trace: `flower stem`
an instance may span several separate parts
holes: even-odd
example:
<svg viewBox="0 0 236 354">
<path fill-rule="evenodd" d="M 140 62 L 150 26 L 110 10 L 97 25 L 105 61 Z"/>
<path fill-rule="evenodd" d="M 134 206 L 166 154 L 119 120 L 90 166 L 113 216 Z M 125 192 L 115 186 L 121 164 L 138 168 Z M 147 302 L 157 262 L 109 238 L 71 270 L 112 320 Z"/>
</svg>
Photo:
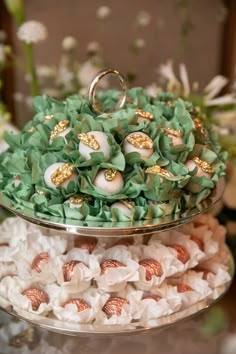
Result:
<svg viewBox="0 0 236 354">
<path fill-rule="evenodd" d="M 32 96 L 36 96 L 40 94 L 40 92 L 38 80 L 36 70 L 34 65 L 33 56 L 33 47 L 31 43 L 26 43 L 24 44 L 25 52 L 27 67 L 27 72 L 29 73 L 30 77 L 30 91 Z"/>
</svg>

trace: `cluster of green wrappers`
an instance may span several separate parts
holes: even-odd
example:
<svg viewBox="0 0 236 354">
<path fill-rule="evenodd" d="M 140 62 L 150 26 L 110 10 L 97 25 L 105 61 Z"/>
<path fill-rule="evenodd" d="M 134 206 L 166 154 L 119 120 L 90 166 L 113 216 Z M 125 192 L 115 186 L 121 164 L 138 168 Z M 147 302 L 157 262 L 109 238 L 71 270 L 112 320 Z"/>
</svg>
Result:
<svg viewBox="0 0 236 354">
<path fill-rule="evenodd" d="M 160 94 L 155 98 L 150 98 L 142 88 L 135 88 L 128 91 L 128 103 L 121 109 L 113 113 L 105 113 L 100 115 L 93 112 L 86 97 L 70 96 L 64 103 L 44 96 L 34 98 L 34 107 L 37 112 L 32 121 L 28 122 L 21 133 L 17 135 L 6 134 L 5 139 L 9 145 L 9 149 L 0 155 L 0 190 L 2 194 L 14 201 L 19 209 L 26 207 L 34 211 L 35 216 L 43 215 L 49 218 L 53 216 L 76 220 L 97 221 L 116 221 L 149 220 L 198 206 L 212 191 L 220 177 L 224 175 L 226 154 L 220 150 L 216 133 L 206 128 L 203 136 L 200 129 L 194 124 L 194 120 L 197 116 L 194 108 L 191 104 L 180 99 L 175 100 L 168 94 Z M 90 160 L 86 160 L 80 155 L 78 147 L 79 143 L 78 133 L 86 133 L 90 131 L 101 131 L 106 133 L 111 150 L 110 158 L 106 160 L 102 152 L 92 152 Z M 68 162 L 75 166 L 78 176 L 76 182 L 71 181 L 67 188 L 58 187 L 56 191 L 46 186 L 44 180 L 44 172 L 48 167 L 57 162 Z M 142 132 L 148 135 L 154 143 L 154 151 L 150 159 L 142 159 L 139 153 L 133 152 L 125 155 L 122 149 L 122 144 L 125 137 L 132 132 Z M 121 172 L 124 179 L 124 187 L 118 194 L 109 195 L 93 185 L 93 181 L 100 168 L 111 168 Z M 193 157 L 197 157 L 209 163 L 214 171 L 211 178 L 196 176 L 196 171 L 189 172 L 184 163 Z M 65 119 L 70 121 L 69 125 L 72 129 L 65 138 L 59 136 L 50 143 L 50 135 L 56 124 Z M 107 111 L 114 107 L 118 95 L 117 91 L 108 91 L 98 96 L 100 105 Z M 164 131 L 165 127 L 183 131 L 182 137 L 184 144 L 174 146 Z M 116 208 L 111 210 L 110 205 L 119 200 L 134 201 L 131 214 L 126 215 Z M 78 193 L 91 196 L 90 200 L 85 200 L 80 208 L 69 208 L 68 198 Z M 158 165 L 172 173 L 173 177 L 162 178 L 157 174 L 148 174 L 144 171 L 153 165 Z M 153 114 L 154 119 L 149 122 L 144 121 L 139 124 L 136 109 L 142 110 Z M 50 114 L 52 119 L 43 119 Z M 21 182 L 16 184 L 16 177 Z"/>
</svg>

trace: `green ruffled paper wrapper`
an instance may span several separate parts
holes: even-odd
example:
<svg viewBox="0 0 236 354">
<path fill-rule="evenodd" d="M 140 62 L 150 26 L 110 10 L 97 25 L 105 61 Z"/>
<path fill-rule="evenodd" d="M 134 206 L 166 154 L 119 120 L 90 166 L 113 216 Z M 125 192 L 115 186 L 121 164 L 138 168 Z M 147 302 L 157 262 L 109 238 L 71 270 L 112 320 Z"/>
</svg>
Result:
<svg viewBox="0 0 236 354">
<path fill-rule="evenodd" d="M 221 150 L 215 133 L 209 131 L 208 136 L 209 146 L 215 146 L 210 149 L 202 145 L 196 145 L 196 131 L 191 113 L 191 104 L 180 99 L 174 100 L 172 95 L 168 93 L 161 93 L 154 99 L 149 97 L 143 88 L 134 88 L 128 91 L 128 98 L 125 107 L 115 112 L 107 112 L 113 109 L 119 98 L 119 92 L 112 90 L 98 93 L 99 105 L 104 108 L 105 113 L 97 114 L 92 111 L 86 97 L 74 95 L 67 98 L 65 102 L 61 102 L 46 96 L 40 96 L 35 98 L 33 103 L 36 113 L 32 121 L 28 122 L 20 134 L 16 135 L 9 133 L 5 134 L 5 140 L 9 145 L 9 149 L 0 155 L 1 170 L 0 175 L 0 190 L 6 197 L 15 202 L 16 208 L 32 210 L 32 215 L 46 219 L 55 218 L 82 221 L 93 223 L 130 223 L 143 220 L 148 222 L 159 217 L 171 215 L 190 208 L 201 207 L 202 200 L 208 196 L 216 184 L 220 177 L 224 175 L 226 155 Z M 107 160 L 103 153 L 94 151 L 89 160 L 85 160 L 79 153 L 79 144 L 78 133 L 86 133 L 90 131 L 101 131 L 107 135 L 110 152 L 110 156 Z M 59 187 L 55 190 L 48 187 L 44 181 L 44 173 L 47 168 L 57 162 L 71 163 L 74 167 L 77 175 L 76 181 L 71 181 L 66 188 Z M 123 140 L 129 133 L 142 132 L 146 134 L 152 139 L 154 146 L 153 154 L 146 160 L 137 152 L 125 154 L 123 150 Z M 118 194 L 110 195 L 94 185 L 94 179 L 99 170 L 110 168 L 120 171 L 123 175 L 124 185 Z M 184 163 L 189 159 L 196 156 L 212 165 L 215 171 L 211 179 L 195 177 L 196 171 L 189 172 Z M 63 120 L 68 120 L 70 130 L 65 137 L 58 136 L 50 142 L 51 133 L 56 125 Z M 183 144 L 173 146 L 171 139 L 165 133 L 166 128 L 182 131 Z M 145 173 L 146 168 L 157 165 L 172 173 L 171 177 L 162 177 L 158 175 Z M 80 207 L 71 208 L 68 199 L 78 193 L 91 197 L 83 202 Z M 130 213 L 123 214 L 118 208 L 111 209 L 112 203 L 124 200 L 132 202 Z M 154 118 L 149 122 L 143 121 L 139 124 L 136 109 L 151 113 Z"/>
</svg>

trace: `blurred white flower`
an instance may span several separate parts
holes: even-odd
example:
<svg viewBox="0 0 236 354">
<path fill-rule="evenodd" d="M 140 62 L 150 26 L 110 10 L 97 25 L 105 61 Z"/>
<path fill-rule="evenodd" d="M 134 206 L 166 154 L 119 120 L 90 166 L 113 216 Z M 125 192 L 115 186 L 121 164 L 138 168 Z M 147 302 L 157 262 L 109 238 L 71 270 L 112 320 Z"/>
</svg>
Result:
<svg viewBox="0 0 236 354">
<path fill-rule="evenodd" d="M 56 76 L 56 72 L 57 72 L 55 67 L 51 66 L 43 65 L 38 65 L 36 68 L 37 75 L 42 78 L 52 78 Z"/>
<path fill-rule="evenodd" d="M 210 100 L 216 96 L 222 89 L 222 88 L 226 86 L 228 82 L 228 79 L 225 77 L 221 75 L 218 75 L 214 77 L 204 89 L 205 95 L 206 100 Z"/>
<path fill-rule="evenodd" d="M 143 11 L 143 10 L 139 12 L 137 16 L 136 21 L 140 26 L 144 26 L 144 27 L 149 25 L 151 20 L 151 17 L 149 13 L 145 11 Z"/>
<path fill-rule="evenodd" d="M 177 86 L 181 85 L 180 84 L 176 76 L 175 75 L 173 68 L 173 62 L 170 60 L 168 60 L 167 63 L 163 64 L 161 64 L 158 70 L 158 71 L 162 78 L 163 78 L 171 83 L 172 83 Z"/>
<path fill-rule="evenodd" d="M 160 87 L 157 86 L 156 83 L 154 83 L 150 84 L 150 85 L 146 87 L 147 94 L 151 97 L 156 97 L 157 94 L 161 91 Z"/>
<path fill-rule="evenodd" d="M 5 49 L 5 45 L 1 44 L 0 45 L 0 63 L 3 64 L 5 63 L 6 57 Z"/>
<path fill-rule="evenodd" d="M 134 40 L 134 47 L 137 49 L 143 49 L 145 47 L 146 43 L 144 39 L 142 38 L 138 38 Z"/>
<path fill-rule="evenodd" d="M 19 28 L 17 34 L 18 38 L 24 42 L 29 43 L 37 43 L 46 39 L 47 37 L 47 30 L 45 26 L 45 25 L 40 22 L 32 20 L 33 21 L 28 21 L 23 23 Z"/>
<path fill-rule="evenodd" d="M 97 74 L 100 69 L 96 66 L 89 60 L 88 60 L 81 65 L 79 70 L 78 71 L 78 79 L 80 83 L 80 85 L 88 89 L 89 86 L 94 78 Z M 107 86 L 107 80 L 108 79 L 104 78 L 99 82 L 99 86 L 103 88 L 106 88 Z"/>
<path fill-rule="evenodd" d="M 20 92 L 15 92 L 13 96 L 14 100 L 17 102 L 22 102 L 24 98 L 24 95 Z"/>
<path fill-rule="evenodd" d="M 0 42 L 5 42 L 5 41 L 7 37 L 6 32 L 4 30 L 0 30 Z"/>
<path fill-rule="evenodd" d="M 111 11 L 110 7 L 109 7 L 105 5 L 101 6 L 97 9 L 97 10 L 96 14 L 97 18 L 102 20 L 108 18 L 111 12 Z"/>
<path fill-rule="evenodd" d="M 227 335 L 223 342 L 223 343 L 220 354 L 235 354 L 236 350 L 236 334 L 232 333 L 232 334 Z"/>
<path fill-rule="evenodd" d="M 89 42 L 87 46 L 87 52 L 90 53 L 96 53 L 100 51 L 100 46 L 98 42 L 94 41 L 90 42 Z"/>
<path fill-rule="evenodd" d="M 71 36 L 68 36 L 64 38 L 62 42 L 62 48 L 67 51 L 74 49 L 77 47 L 77 39 L 75 37 Z"/>
<path fill-rule="evenodd" d="M 188 73 L 185 64 L 180 64 L 179 67 L 179 71 L 180 79 L 182 83 L 183 89 L 183 95 L 184 97 L 188 97 L 190 94 L 190 86 L 189 82 Z"/>
</svg>

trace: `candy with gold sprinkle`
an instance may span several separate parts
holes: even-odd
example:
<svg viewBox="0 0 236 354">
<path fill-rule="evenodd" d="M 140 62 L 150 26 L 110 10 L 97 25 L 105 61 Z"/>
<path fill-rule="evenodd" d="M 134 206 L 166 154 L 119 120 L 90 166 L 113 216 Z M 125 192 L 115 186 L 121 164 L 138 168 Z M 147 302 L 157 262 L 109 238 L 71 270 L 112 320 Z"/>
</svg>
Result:
<svg viewBox="0 0 236 354">
<path fill-rule="evenodd" d="M 33 311 L 37 311 L 39 307 L 42 303 L 48 304 L 49 302 L 49 298 L 46 292 L 38 288 L 31 288 L 24 290 L 22 293 L 22 295 L 27 297 L 30 301 L 31 302 Z"/>
<path fill-rule="evenodd" d="M 41 266 L 43 264 L 47 264 L 49 261 L 49 256 L 48 252 L 45 252 L 38 254 L 34 259 L 31 266 L 31 269 L 37 271 L 39 274 L 42 271 Z"/>
<path fill-rule="evenodd" d="M 112 169 L 103 169 L 99 171 L 94 180 L 94 185 L 102 190 L 106 193 L 111 195 L 119 193 L 122 190 L 124 183 L 122 175 L 120 172 Z"/>
<path fill-rule="evenodd" d="M 149 300 L 153 300 L 157 302 L 162 299 L 161 298 L 161 297 L 157 295 L 151 294 L 149 295 L 147 295 L 142 298 L 142 300 L 148 299 Z"/>
<path fill-rule="evenodd" d="M 193 290 L 190 286 L 186 284 L 181 283 L 177 285 L 177 290 L 179 293 L 183 293 L 191 291 L 193 291 Z"/>
<path fill-rule="evenodd" d="M 190 258 L 190 256 L 187 250 L 183 247 L 179 245 L 176 244 L 169 246 L 174 249 L 177 253 L 177 259 L 184 264 L 187 263 Z"/>
<path fill-rule="evenodd" d="M 60 137 L 65 137 L 71 130 L 71 128 L 69 128 L 69 120 L 62 120 L 55 126 L 50 135 L 50 143 L 57 137 L 62 136 Z"/>
<path fill-rule="evenodd" d="M 83 311 L 91 308 L 91 306 L 84 300 L 80 298 L 74 298 L 76 299 L 71 299 L 65 302 L 62 306 L 62 307 L 66 307 L 67 305 L 72 304 L 76 305 L 77 309 L 78 312 L 82 312 Z"/>
<path fill-rule="evenodd" d="M 84 249 L 88 251 L 91 254 L 95 248 L 97 243 L 98 242 L 96 238 L 92 237 L 80 236 L 76 238 L 74 242 L 74 247 Z"/>
<path fill-rule="evenodd" d="M 153 276 L 160 277 L 163 275 L 163 270 L 161 265 L 157 260 L 153 259 L 143 259 L 139 261 L 139 265 L 145 268 L 146 270 L 146 275 L 145 277 L 147 281 L 149 281 L 151 280 Z"/>
<path fill-rule="evenodd" d="M 192 241 L 196 243 L 201 251 L 204 251 L 204 244 L 202 240 L 200 238 L 193 235 L 189 238 L 192 240 Z"/>
<path fill-rule="evenodd" d="M 82 262 L 75 260 L 71 260 L 73 261 L 70 261 L 64 264 L 62 268 L 63 276 L 64 276 L 64 280 L 65 282 L 69 282 L 72 278 L 74 274 L 74 270 L 75 266 Z"/>
<path fill-rule="evenodd" d="M 50 115 L 46 115 L 44 118 L 44 120 L 45 122 L 52 119 L 53 117 L 54 119 L 54 115 L 52 114 Z"/>
<path fill-rule="evenodd" d="M 112 208 L 110 209 L 119 209 L 122 213 L 126 215 L 130 215 L 132 214 L 132 210 L 135 204 L 134 203 L 134 202 L 122 200 L 121 201 L 113 203 L 110 207 Z"/>
<path fill-rule="evenodd" d="M 108 318 L 110 318 L 114 315 L 120 316 L 122 312 L 122 309 L 125 304 L 128 304 L 128 301 L 125 299 L 121 297 L 113 296 L 115 297 L 110 297 L 103 307 L 102 310 L 106 314 Z"/>
<path fill-rule="evenodd" d="M 125 265 L 119 261 L 118 260 L 108 259 L 109 260 L 105 260 L 100 264 L 101 270 L 101 274 L 103 274 L 107 273 L 108 269 L 112 268 L 125 267 Z"/>
<path fill-rule="evenodd" d="M 104 156 L 106 160 L 110 157 L 110 150 L 111 150 L 110 146 L 108 142 L 108 137 L 104 132 L 98 131 L 90 131 L 90 132 L 78 134 L 78 139 L 80 140 L 79 147 L 79 151 L 81 155 L 84 159 L 88 160 L 92 159 L 90 154 L 96 152 L 103 152 Z"/>
<path fill-rule="evenodd" d="M 137 121 L 139 124 L 144 121 L 146 121 L 148 123 L 154 119 L 154 115 L 152 113 L 148 112 L 146 112 L 140 109 L 136 109 L 135 112 L 138 117 Z"/>
<path fill-rule="evenodd" d="M 72 196 L 71 196 L 68 201 L 69 201 L 69 207 L 72 208 L 80 208 L 83 204 L 83 203 L 87 202 L 86 203 L 90 201 L 91 199 L 92 198 L 88 195 L 82 194 L 76 194 Z"/>
<path fill-rule="evenodd" d="M 183 140 L 181 136 L 182 136 L 183 132 L 182 130 L 176 130 L 166 127 L 168 128 L 164 128 L 165 135 L 166 134 L 172 141 L 173 146 L 174 146 L 178 145 L 183 144 Z"/>
<path fill-rule="evenodd" d="M 129 237 L 127 238 L 123 238 L 118 240 L 114 245 L 117 246 L 121 245 L 124 246 L 128 247 L 134 244 L 134 240 L 133 237 Z"/>
<path fill-rule="evenodd" d="M 124 140 L 123 145 L 123 149 L 126 155 L 127 154 L 133 152 L 138 152 L 141 156 L 141 157 L 146 159 L 150 157 L 153 153 L 153 149 L 154 145 L 152 140 L 147 134 L 140 132 L 136 132 L 128 135 Z"/>
<path fill-rule="evenodd" d="M 64 163 L 58 162 L 60 163 L 55 163 L 47 168 L 44 174 L 44 178 L 45 184 L 49 187 L 53 189 L 55 189 L 60 186 L 61 187 L 66 188 L 70 181 L 76 181 L 77 177 L 74 166 L 72 164 L 68 163 Z"/>
<path fill-rule="evenodd" d="M 173 177 L 173 175 L 170 171 L 163 169 L 158 165 L 156 165 L 154 166 L 148 167 L 145 171 L 145 173 L 150 174 L 157 174 L 161 177 L 168 178 Z"/>
<path fill-rule="evenodd" d="M 197 171 L 196 176 L 201 177 L 206 176 L 204 177 L 211 178 L 211 176 L 214 172 L 214 171 L 210 164 L 209 164 L 205 161 L 197 157 L 195 157 L 191 160 L 188 160 L 185 164 L 185 165 L 191 173 L 197 166 Z"/>
<path fill-rule="evenodd" d="M 199 131 L 201 135 L 201 136 L 205 141 L 206 137 L 206 131 L 200 120 L 197 117 L 196 119 L 195 117 L 194 122 L 195 129 Z"/>
</svg>

